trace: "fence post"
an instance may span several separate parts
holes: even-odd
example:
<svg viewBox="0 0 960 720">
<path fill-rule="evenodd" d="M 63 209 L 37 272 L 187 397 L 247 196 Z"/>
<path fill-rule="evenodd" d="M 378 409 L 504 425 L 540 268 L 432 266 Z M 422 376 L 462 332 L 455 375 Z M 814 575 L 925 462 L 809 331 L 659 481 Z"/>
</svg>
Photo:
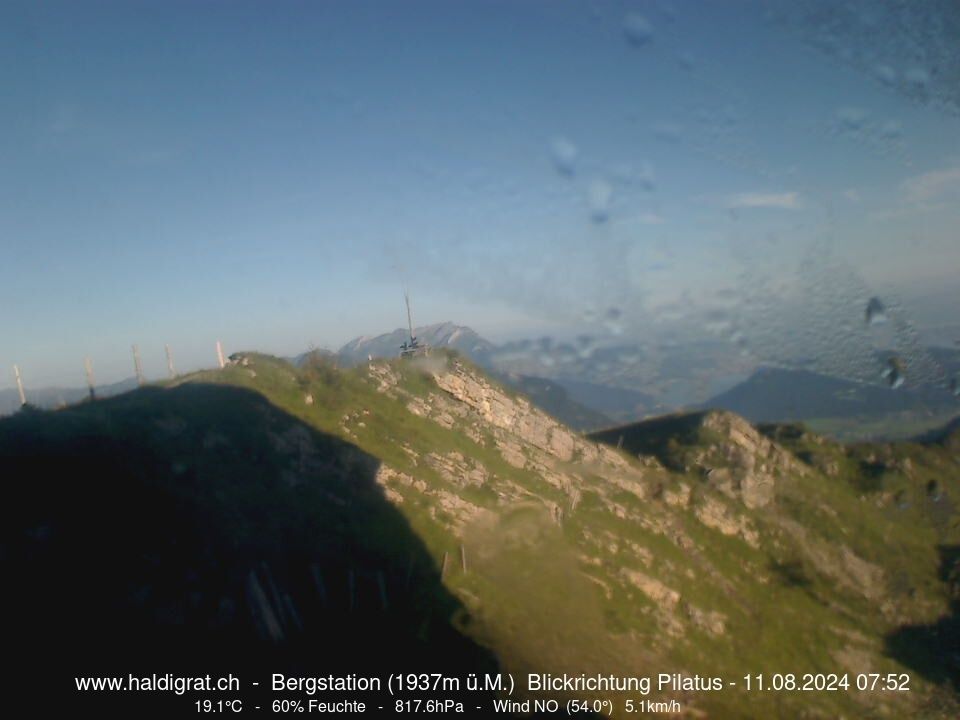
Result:
<svg viewBox="0 0 960 720">
<path fill-rule="evenodd" d="M 144 380 L 138 345 L 133 344 L 132 349 L 134 360 L 134 368 L 138 386 L 144 385 Z"/>
<path fill-rule="evenodd" d="M 85 370 L 89 393 L 89 397 L 91 401 L 96 400 L 94 375 L 92 361 L 88 356 L 85 360 Z"/>
<path fill-rule="evenodd" d="M 169 345 L 165 343 L 165 350 L 167 365 L 168 372 L 170 379 L 175 379 L 176 375 L 173 358 L 172 352 Z"/>
<path fill-rule="evenodd" d="M 14 372 L 17 386 L 18 390 L 21 407 L 26 405 L 27 403 L 24 389 L 20 372 L 18 365 L 14 365 Z"/>
</svg>

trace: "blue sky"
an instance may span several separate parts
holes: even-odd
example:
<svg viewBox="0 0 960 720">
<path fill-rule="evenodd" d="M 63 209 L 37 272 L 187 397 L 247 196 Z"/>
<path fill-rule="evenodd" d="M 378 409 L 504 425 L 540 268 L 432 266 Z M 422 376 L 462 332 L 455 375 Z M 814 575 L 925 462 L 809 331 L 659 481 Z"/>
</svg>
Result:
<svg viewBox="0 0 960 720">
<path fill-rule="evenodd" d="M 467 323 L 492 338 L 578 331 L 611 306 L 622 310 L 626 334 L 642 334 L 677 307 L 692 322 L 721 294 L 743 292 L 744 276 L 793 302 L 803 302 L 795 271 L 806 255 L 823 245 L 871 291 L 907 298 L 933 286 L 956 298 L 960 248 L 956 235 L 960 177 L 960 118 L 942 98 L 935 64 L 874 31 L 872 5 L 836 32 L 845 48 L 824 51 L 821 33 L 789 4 L 596 2 L 4 2 L 0 15 L 0 287 L 0 365 L 19 363 L 32 384 L 81 384 L 83 357 L 92 356 L 102 382 L 130 375 L 129 345 L 140 343 L 148 375 L 162 375 L 164 342 L 172 344 L 182 368 L 213 363 L 213 345 L 294 354 L 313 344 L 335 347 L 352 337 L 391 330 L 403 323 L 401 281 L 412 289 L 416 321 Z"/>
</svg>

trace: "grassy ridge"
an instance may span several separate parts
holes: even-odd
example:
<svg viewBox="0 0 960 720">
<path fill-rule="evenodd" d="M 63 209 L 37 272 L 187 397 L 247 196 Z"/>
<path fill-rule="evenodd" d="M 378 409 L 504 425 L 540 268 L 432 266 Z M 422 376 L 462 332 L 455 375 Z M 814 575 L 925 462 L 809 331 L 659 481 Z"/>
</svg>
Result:
<svg viewBox="0 0 960 720">
<path fill-rule="evenodd" d="M 464 667 L 486 667 L 495 660 L 515 672 L 699 673 L 736 679 L 760 672 L 915 672 L 916 688 L 909 696 L 865 697 L 856 693 L 746 696 L 737 691 L 685 699 L 717 717 L 824 716 L 916 711 L 946 718 L 955 709 L 956 666 L 932 629 L 956 614 L 950 548 L 960 544 L 953 498 L 960 497 L 955 448 L 948 443 L 839 446 L 793 425 L 762 428 L 806 469 L 779 474 L 774 504 L 753 511 L 711 482 L 690 458 L 721 456 L 730 438 L 701 425 L 702 416 L 679 416 L 609 432 L 599 440 L 622 446 L 619 465 L 552 459 L 516 436 L 452 405 L 422 365 L 396 362 L 339 370 L 321 358 L 300 368 L 252 353 L 241 363 L 55 413 L 24 413 L 0 423 L 0 450 L 13 460 L 15 491 L 5 506 L 2 548 L 15 576 L 31 589 L 14 610 L 28 617 L 61 617 L 43 636 L 89 640 L 90 617 L 103 628 L 124 626 L 153 639 L 166 635 L 200 646 L 259 647 L 257 622 L 251 622 L 245 586 L 252 571 L 290 597 L 304 629 L 288 619 L 284 653 L 334 631 L 345 649 L 309 657 L 309 663 L 372 662 L 360 649 L 389 636 L 396 646 L 382 657 L 461 658 Z M 65 603 L 56 589 L 65 585 L 95 587 L 94 600 Z M 504 438 L 517 441 L 529 463 L 520 469 L 497 448 Z M 436 458 L 483 471 L 479 483 L 446 472 Z M 321 599 L 308 569 L 320 567 L 328 596 Z M 577 489 L 577 500 L 555 484 L 558 476 Z M 487 379 L 491 389 L 512 402 L 517 396 Z M 636 454 L 657 457 L 667 469 L 653 467 Z M 469 570 L 460 567 L 460 546 L 464 547 Z"/>
</svg>

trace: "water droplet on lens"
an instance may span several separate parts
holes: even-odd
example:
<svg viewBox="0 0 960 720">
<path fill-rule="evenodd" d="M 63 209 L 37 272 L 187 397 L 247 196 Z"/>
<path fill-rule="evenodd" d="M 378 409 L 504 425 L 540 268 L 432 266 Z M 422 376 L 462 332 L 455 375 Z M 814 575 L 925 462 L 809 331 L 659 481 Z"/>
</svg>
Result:
<svg viewBox="0 0 960 720">
<path fill-rule="evenodd" d="M 905 381 L 905 368 L 901 360 L 892 356 L 888 361 L 887 368 L 883 371 L 881 375 L 887 382 L 888 386 L 892 389 L 896 389 L 902 386 Z"/>
<path fill-rule="evenodd" d="M 893 86 L 896 82 L 897 77 L 894 69 L 888 65 L 880 65 L 876 67 L 875 72 L 878 79 L 886 85 Z"/>
<path fill-rule="evenodd" d="M 656 190 L 655 174 L 652 164 L 644 162 L 642 166 L 637 178 L 641 188 L 645 191 L 652 192 Z"/>
<path fill-rule="evenodd" d="M 883 303 L 877 297 L 873 297 L 868 301 L 865 313 L 865 320 L 868 325 L 878 325 L 887 322 L 886 308 Z"/>
<path fill-rule="evenodd" d="M 921 68 L 914 68 L 904 73 L 904 78 L 908 85 L 915 90 L 920 91 L 926 90 L 930 80 L 929 72 Z"/>
<path fill-rule="evenodd" d="M 609 218 L 610 208 L 613 192 L 613 188 L 610 183 L 601 179 L 591 181 L 588 191 L 588 203 L 590 211 L 590 216 L 594 223 L 605 223 Z"/>
<path fill-rule="evenodd" d="M 899 138 L 902 133 L 902 125 L 897 121 L 893 120 L 889 120 L 880 127 L 878 131 L 882 139 L 893 140 Z"/>
<path fill-rule="evenodd" d="M 653 28 L 649 22 L 643 16 L 638 13 L 630 13 L 624 18 L 623 29 L 624 35 L 629 43 L 636 47 L 640 47 L 650 42 L 653 36 Z"/>
<path fill-rule="evenodd" d="M 652 129 L 655 136 L 658 140 L 669 143 L 679 143 L 682 139 L 682 129 L 679 125 L 668 123 L 662 123 L 654 126 Z"/>
<path fill-rule="evenodd" d="M 608 332 L 613 335 L 621 335 L 623 332 L 622 317 L 622 311 L 618 308 L 614 307 L 610 307 L 606 312 L 603 319 L 603 325 Z"/>
<path fill-rule="evenodd" d="M 867 112 L 861 108 L 853 107 L 845 107 L 838 110 L 836 115 L 843 129 L 851 131 L 859 130 L 864 124 L 867 118 Z"/>
<path fill-rule="evenodd" d="M 561 174 L 567 176 L 574 176 L 576 162 L 579 152 L 577 147 L 571 141 L 564 137 L 558 136 L 551 141 L 551 159 L 556 170 Z"/>
<path fill-rule="evenodd" d="M 678 54 L 677 59 L 682 69 L 689 71 L 694 69 L 695 65 L 695 57 L 692 52 L 685 51 Z"/>
</svg>

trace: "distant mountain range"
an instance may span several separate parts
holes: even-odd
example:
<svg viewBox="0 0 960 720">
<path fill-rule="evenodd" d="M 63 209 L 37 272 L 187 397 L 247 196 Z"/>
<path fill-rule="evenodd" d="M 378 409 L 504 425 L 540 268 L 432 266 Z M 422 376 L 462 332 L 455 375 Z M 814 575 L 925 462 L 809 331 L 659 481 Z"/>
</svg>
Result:
<svg viewBox="0 0 960 720">
<path fill-rule="evenodd" d="M 552 416 L 579 430 L 591 430 L 659 415 L 682 407 L 731 410 L 754 422 L 773 422 L 797 420 L 886 418 L 908 413 L 938 420 L 957 411 L 957 401 L 941 388 L 928 387 L 891 389 L 881 385 L 866 385 L 802 369 L 760 367 L 745 380 L 701 403 L 688 404 L 685 398 L 695 393 L 694 384 L 708 385 L 711 361 L 727 368 L 722 350 L 709 345 L 656 358 L 647 357 L 632 345 L 594 346 L 592 338 L 580 338 L 577 343 L 555 342 L 549 338 L 493 344 L 468 327 L 448 322 L 416 328 L 418 340 L 431 346 L 457 350 L 513 388 L 524 393 Z M 358 337 L 336 351 L 318 351 L 347 367 L 373 358 L 394 358 L 410 333 L 404 328 L 383 335 Z M 930 348 L 931 354 L 949 375 L 960 371 L 960 352 L 951 348 Z M 296 360 L 301 364 L 306 354 Z"/>
<path fill-rule="evenodd" d="M 957 413 L 960 402 L 942 387 L 908 387 L 892 390 L 882 385 L 866 385 L 802 369 L 761 367 L 741 382 L 703 402 L 689 403 L 684 398 L 701 393 L 710 386 L 710 361 L 728 369 L 723 351 L 707 345 L 668 355 L 647 358 L 634 346 L 595 346 L 590 338 L 581 338 L 575 343 L 555 342 L 549 338 L 496 345 L 468 327 L 446 322 L 415 328 L 419 341 L 432 347 L 456 350 L 510 387 L 527 395 L 542 409 L 576 430 L 594 430 L 659 415 L 679 409 L 722 409 L 736 412 L 754 423 L 822 419 L 841 422 L 842 428 L 824 424 L 818 429 L 840 436 L 847 431 L 877 437 L 884 436 L 886 428 L 867 427 L 865 421 L 892 418 L 903 434 L 919 434 Z M 327 357 L 341 367 L 353 367 L 371 358 L 394 358 L 410 333 L 400 327 L 390 333 L 355 338 L 336 351 L 315 349 L 289 359 L 300 368 L 310 356 Z M 83 401 L 88 396 L 85 388 L 28 389 L 28 402 L 44 409 Z M 960 349 L 930 347 L 930 353 L 949 376 L 960 373 Z M 0 414 L 8 414 L 20 407 L 16 390 L 0 391 Z M 98 395 L 108 397 L 137 387 L 135 379 L 97 388 Z M 917 422 L 904 423 L 905 414 Z"/>
<path fill-rule="evenodd" d="M 29 404 L 39 408 L 50 409 L 73 404 L 86 400 L 89 396 L 89 390 L 85 388 L 65 388 L 54 387 L 50 388 L 27 388 L 27 400 Z M 128 378 L 120 382 L 96 387 L 97 397 L 107 398 L 137 388 L 137 382 L 135 378 Z M 6 415 L 15 412 L 20 406 L 19 392 L 15 389 L 0 390 L 0 415 Z"/>
<path fill-rule="evenodd" d="M 419 342 L 428 344 L 432 347 L 442 347 L 456 350 L 462 353 L 478 364 L 488 366 L 497 346 L 481 337 L 472 329 L 449 322 L 415 328 L 414 332 Z M 347 343 L 336 352 L 336 356 L 342 365 L 353 365 L 367 361 L 368 357 L 381 358 L 392 358 L 397 356 L 401 345 L 409 339 L 408 329 L 397 329 L 392 332 L 372 337 L 362 336 Z"/>
<path fill-rule="evenodd" d="M 749 379 L 703 403 L 703 407 L 729 410 L 743 416 L 752 422 L 776 422 L 817 418 L 853 418 L 911 411 L 918 412 L 947 412 L 960 408 L 956 398 L 944 389 L 926 386 L 917 388 L 902 388 L 895 390 L 879 385 L 866 385 L 805 370 L 764 367 L 757 370 Z"/>
</svg>

